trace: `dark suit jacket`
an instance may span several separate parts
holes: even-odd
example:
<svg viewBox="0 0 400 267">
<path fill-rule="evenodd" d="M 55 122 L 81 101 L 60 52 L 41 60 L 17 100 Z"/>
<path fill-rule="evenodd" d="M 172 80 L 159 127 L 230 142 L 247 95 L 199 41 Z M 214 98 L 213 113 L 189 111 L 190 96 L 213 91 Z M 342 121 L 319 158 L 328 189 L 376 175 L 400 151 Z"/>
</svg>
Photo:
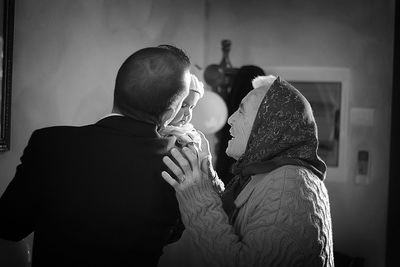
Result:
<svg viewBox="0 0 400 267">
<path fill-rule="evenodd" d="M 11 240 L 20 240 L 34 231 L 33 266 L 135 266 L 140 262 L 147 263 L 139 266 L 155 266 L 172 229 L 179 217 L 179 211 L 173 188 L 162 179 L 161 171 L 167 169 L 162 162 L 162 158 L 174 144 L 175 138 L 161 138 L 156 132 L 156 126 L 119 116 L 112 116 L 101 120 L 96 124 L 79 127 L 58 126 L 37 130 L 32 135 L 22 157 L 15 176 L 0 199 L 0 238 Z"/>
</svg>

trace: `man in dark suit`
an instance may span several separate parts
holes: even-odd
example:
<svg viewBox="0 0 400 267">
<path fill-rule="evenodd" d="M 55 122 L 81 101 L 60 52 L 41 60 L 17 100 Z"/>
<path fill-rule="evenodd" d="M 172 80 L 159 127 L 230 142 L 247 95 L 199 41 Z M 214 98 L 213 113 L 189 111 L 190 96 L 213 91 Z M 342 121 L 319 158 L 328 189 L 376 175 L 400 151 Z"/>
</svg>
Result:
<svg viewBox="0 0 400 267">
<path fill-rule="evenodd" d="M 163 180 L 160 174 L 165 168 L 161 159 L 175 143 L 175 137 L 163 138 L 157 133 L 158 127 L 169 122 L 176 114 L 189 90 L 190 76 L 189 72 L 190 62 L 186 54 L 173 46 L 164 45 L 139 50 L 125 60 L 118 72 L 115 85 L 113 113 L 94 124 L 80 127 L 60 126 L 41 129 L 34 131 L 24 152 L 14 178 L 0 199 L 0 238 L 17 241 L 34 232 L 33 255 L 33 266 L 138 266 L 156 266 L 164 245 L 170 240 L 180 216 L 174 192 Z"/>
</svg>

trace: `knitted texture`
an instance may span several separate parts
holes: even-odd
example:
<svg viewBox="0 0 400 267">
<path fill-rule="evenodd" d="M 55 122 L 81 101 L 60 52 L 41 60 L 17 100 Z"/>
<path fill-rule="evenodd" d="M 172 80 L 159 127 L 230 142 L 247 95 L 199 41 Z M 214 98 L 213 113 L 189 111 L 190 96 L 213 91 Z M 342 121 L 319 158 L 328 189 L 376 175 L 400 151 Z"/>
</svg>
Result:
<svg viewBox="0 0 400 267">
<path fill-rule="evenodd" d="M 239 208 L 238 215 L 232 227 L 229 223 L 227 215 L 223 210 L 218 194 L 214 191 L 209 181 L 204 181 L 193 186 L 182 192 L 177 193 L 177 198 L 181 209 L 183 223 L 203 262 L 197 266 L 334 266 L 333 259 L 332 229 L 328 194 L 323 182 L 310 171 L 304 168 L 295 166 L 284 166 L 268 174 L 254 176 L 235 202 Z M 184 250 L 176 257 L 185 257 Z"/>
</svg>

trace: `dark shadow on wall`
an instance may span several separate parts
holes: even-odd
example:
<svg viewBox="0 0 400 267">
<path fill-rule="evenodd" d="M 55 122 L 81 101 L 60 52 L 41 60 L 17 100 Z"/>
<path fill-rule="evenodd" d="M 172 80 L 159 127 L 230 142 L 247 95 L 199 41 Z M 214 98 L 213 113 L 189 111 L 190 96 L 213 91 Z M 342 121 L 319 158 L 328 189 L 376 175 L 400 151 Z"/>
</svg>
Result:
<svg viewBox="0 0 400 267">
<path fill-rule="evenodd" d="M 393 266 L 399 266 L 399 260 L 398 256 L 399 252 L 400 228 L 400 211 L 399 207 L 400 199 L 400 184 L 398 175 L 399 153 L 400 144 L 399 141 L 400 131 L 399 127 L 400 115 L 400 92 L 399 94 L 400 86 L 400 39 L 399 41 L 400 33 L 400 3 L 396 2 L 395 5 L 395 25 L 394 48 L 393 82 L 392 91 L 392 111 L 391 126 L 390 165 L 389 186 L 388 209 L 386 241 L 386 266 L 390 267 Z"/>
<path fill-rule="evenodd" d="M 364 267 L 364 259 L 362 258 L 356 257 L 352 257 L 348 255 L 338 252 L 334 252 L 334 257 L 335 267 Z"/>
</svg>

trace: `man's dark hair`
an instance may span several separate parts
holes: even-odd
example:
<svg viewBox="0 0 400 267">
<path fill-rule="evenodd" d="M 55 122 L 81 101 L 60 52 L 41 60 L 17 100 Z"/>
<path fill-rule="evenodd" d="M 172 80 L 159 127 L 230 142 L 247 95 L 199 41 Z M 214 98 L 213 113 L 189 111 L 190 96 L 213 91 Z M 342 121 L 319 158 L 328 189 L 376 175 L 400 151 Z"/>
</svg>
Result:
<svg viewBox="0 0 400 267">
<path fill-rule="evenodd" d="M 124 115 L 135 118 L 153 122 L 159 124 L 163 115 L 171 106 L 184 92 L 183 73 L 190 68 L 190 60 L 184 51 L 176 47 L 169 45 L 161 45 L 157 47 L 150 47 L 139 50 L 126 59 L 119 69 L 116 79 L 114 94 L 114 107 Z"/>
</svg>

